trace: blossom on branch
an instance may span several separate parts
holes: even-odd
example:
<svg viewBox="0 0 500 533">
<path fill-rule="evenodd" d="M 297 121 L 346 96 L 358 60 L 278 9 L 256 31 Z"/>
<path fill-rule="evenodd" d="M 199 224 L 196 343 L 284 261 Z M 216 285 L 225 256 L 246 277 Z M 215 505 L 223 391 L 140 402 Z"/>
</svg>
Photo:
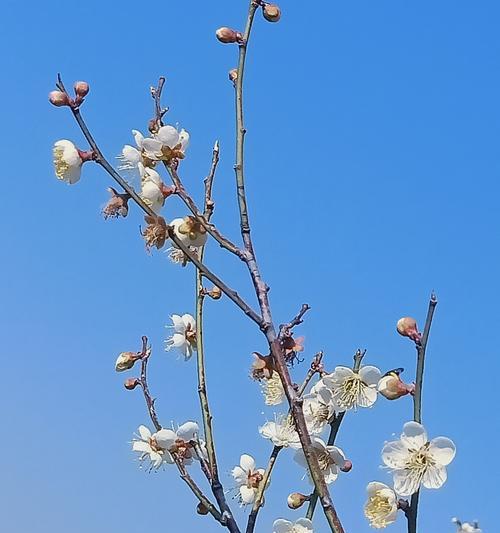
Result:
<svg viewBox="0 0 500 533">
<path fill-rule="evenodd" d="M 190 359 L 194 351 L 196 351 L 196 321 L 190 314 L 178 315 L 173 314 L 171 318 L 174 326 L 165 326 L 168 328 L 174 328 L 174 334 L 166 340 L 166 345 L 165 350 L 168 351 L 172 348 L 174 348 L 181 352 L 186 361 Z"/>
<path fill-rule="evenodd" d="M 155 213 L 159 213 L 165 202 L 165 197 L 163 193 L 163 183 L 157 171 L 151 168 L 145 168 L 144 173 L 141 179 L 141 191 L 140 195 L 142 199 Z"/>
<path fill-rule="evenodd" d="M 364 513 L 369 522 L 370 526 L 376 529 L 384 528 L 395 521 L 397 517 L 398 507 L 396 494 L 393 489 L 382 483 L 378 482 L 371 482 L 367 485 L 368 499 L 364 507 Z"/>
<path fill-rule="evenodd" d="M 205 447 L 205 443 L 199 439 L 199 427 L 196 422 L 188 421 L 183 424 L 175 431 L 171 429 L 162 429 L 161 442 L 165 449 L 178 458 L 183 464 L 188 465 L 192 463 L 194 459 L 199 459 L 197 452 L 194 448 L 193 443 L 198 444 L 202 453 L 204 458 L 206 454 Z"/>
<path fill-rule="evenodd" d="M 341 449 L 333 445 L 328 445 L 321 439 L 317 437 L 312 437 L 312 447 L 318 460 L 319 465 L 327 484 L 333 483 L 337 478 L 340 471 L 349 471 L 352 466 L 350 462 L 346 460 L 344 453 Z M 296 453 L 294 458 L 298 464 L 307 469 L 308 467 L 306 459 L 303 450 L 299 449 Z M 309 471 L 307 470 L 309 481 L 313 484 Z"/>
<path fill-rule="evenodd" d="M 273 524 L 273 533 L 313 533 L 313 524 L 309 519 L 301 518 L 293 523 L 287 520 L 281 519 L 276 520 Z"/>
<path fill-rule="evenodd" d="M 458 529 L 457 528 L 457 533 L 482 533 L 482 529 L 479 529 L 479 525 L 477 521 L 470 523 L 466 522 L 464 523 L 457 519 L 458 518 L 454 518 L 453 517 L 452 522 L 456 524 Z"/>
<path fill-rule="evenodd" d="M 132 442 L 132 449 L 140 454 L 138 459 L 142 462 L 149 459 L 151 469 L 157 469 L 164 464 L 173 464 L 174 462 L 172 457 L 168 450 L 170 441 L 165 438 L 169 436 L 168 430 L 162 429 L 153 434 L 151 432 L 146 426 L 142 425 L 138 427 L 138 436 Z"/>
<path fill-rule="evenodd" d="M 184 154 L 189 142 L 189 135 L 187 131 L 183 129 L 179 132 L 174 126 L 168 125 L 161 126 L 153 138 L 144 138 L 142 142 L 142 146 L 148 158 L 155 160 L 161 160 L 168 163 L 174 160 L 184 159 Z"/>
<path fill-rule="evenodd" d="M 386 466 L 392 470 L 394 483 L 394 489 L 400 496 L 410 496 L 419 490 L 421 483 L 425 487 L 431 489 L 440 488 L 445 482 L 447 478 L 446 466 L 452 462 L 456 452 L 455 445 L 450 439 L 443 437 L 438 437 L 429 442 L 426 431 L 422 425 L 416 422 L 407 422 L 403 428 L 403 432 L 399 440 L 386 443 L 382 451 L 382 459 Z"/>
<path fill-rule="evenodd" d="M 81 169 L 83 162 L 80 152 L 72 142 L 68 140 L 59 140 L 54 144 L 53 151 L 53 161 L 56 175 L 59 180 L 64 181 L 69 184 L 75 184 L 80 180 L 81 174 Z"/>
<path fill-rule="evenodd" d="M 294 427 L 292 418 L 288 415 L 280 415 L 275 418 L 275 421 L 269 421 L 259 428 L 259 431 L 262 437 L 270 440 L 275 446 L 286 447 L 297 449 L 301 446 L 299 437 Z"/>
<path fill-rule="evenodd" d="M 184 245 L 190 247 L 201 247 L 207 242 L 207 232 L 204 226 L 192 216 L 186 216 L 186 217 L 173 219 L 170 225 L 173 227 L 175 234 Z"/>
<path fill-rule="evenodd" d="M 343 366 L 338 366 L 333 373 L 325 375 L 322 379 L 323 383 L 331 390 L 336 411 L 341 412 L 359 407 L 371 407 L 375 402 L 377 398 L 377 385 L 381 377 L 381 373 L 379 369 L 373 366 L 362 366 L 359 371 L 354 371 L 350 368 Z"/>
<path fill-rule="evenodd" d="M 257 469 L 255 461 L 250 455 L 242 454 L 240 460 L 240 465 L 233 468 L 231 474 L 237 485 L 239 492 L 239 497 L 241 505 L 253 504 L 258 491 L 263 480 L 265 469 Z"/>
<path fill-rule="evenodd" d="M 128 171 L 137 171 L 140 177 L 143 177 L 145 166 L 150 166 L 154 162 L 148 158 L 144 152 L 143 147 L 144 136 L 139 130 L 132 130 L 136 146 L 126 145 L 123 147 L 121 155 L 117 157 L 123 162 L 117 169 Z"/>
<path fill-rule="evenodd" d="M 326 426 L 331 420 L 334 414 L 334 406 L 332 401 L 325 401 L 328 394 L 332 397 L 331 392 L 327 389 L 326 389 L 320 393 L 313 393 L 303 396 L 303 411 L 307 427 L 310 434 L 320 434 Z"/>
</svg>

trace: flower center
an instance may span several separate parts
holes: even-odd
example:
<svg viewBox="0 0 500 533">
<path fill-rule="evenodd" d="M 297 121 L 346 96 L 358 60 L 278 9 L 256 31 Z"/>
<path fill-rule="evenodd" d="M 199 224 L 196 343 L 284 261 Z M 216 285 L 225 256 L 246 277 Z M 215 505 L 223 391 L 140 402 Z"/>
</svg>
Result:
<svg viewBox="0 0 500 533">
<path fill-rule="evenodd" d="M 64 160 L 63 156 L 64 152 L 64 148 L 57 147 L 53 149 L 54 162 L 55 172 L 56 176 L 60 179 L 64 179 L 65 176 L 70 167 L 68 163 Z"/>
<path fill-rule="evenodd" d="M 164 451 L 158 444 L 155 438 L 151 437 L 150 439 L 149 437 L 149 444 L 152 450 L 162 455 Z"/>
<path fill-rule="evenodd" d="M 374 525 L 385 527 L 386 524 L 385 517 L 390 514 L 392 508 L 389 502 L 388 498 L 376 493 L 375 495 L 370 497 L 365 509 L 365 514 L 369 521 Z"/>
<path fill-rule="evenodd" d="M 428 453 L 429 443 L 427 443 L 418 450 L 410 449 L 410 454 L 407 461 L 405 466 L 409 470 L 421 481 L 423 477 L 429 466 L 434 466 L 435 462 L 431 455 Z"/>
<path fill-rule="evenodd" d="M 336 400 L 342 407 L 349 408 L 353 407 L 355 405 L 364 385 L 362 381 L 358 375 L 355 375 L 348 378 L 343 382 L 341 387 L 335 392 Z"/>
<path fill-rule="evenodd" d="M 249 488 L 253 488 L 258 489 L 259 485 L 263 478 L 262 474 L 258 472 L 255 472 L 248 475 L 247 483 L 247 487 Z"/>
<path fill-rule="evenodd" d="M 326 452 L 322 452 L 317 455 L 318 462 L 321 470 L 325 471 L 329 469 L 331 467 L 330 466 L 334 464 L 334 462 L 329 453 L 325 451 Z"/>
</svg>

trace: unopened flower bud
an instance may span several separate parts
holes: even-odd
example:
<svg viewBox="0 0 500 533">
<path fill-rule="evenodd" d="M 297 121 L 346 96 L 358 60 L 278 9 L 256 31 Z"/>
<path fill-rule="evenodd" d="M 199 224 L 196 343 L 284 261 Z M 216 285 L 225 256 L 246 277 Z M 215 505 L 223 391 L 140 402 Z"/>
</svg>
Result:
<svg viewBox="0 0 500 533">
<path fill-rule="evenodd" d="M 399 369 L 392 370 L 386 373 L 378 382 L 377 389 L 380 394 L 389 400 L 395 400 L 412 392 L 414 388 L 414 385 L 408 385 L 402 381 L 399 375 L 404 369 L 397 368 Z"/>
<path fill-rule="evenodd" d="M 277 22 L 280 20 L 281 16 L 281 11 L 279 7 L 277 5 L 273 4 L 264 4 L 262 8 L 263 12 L 263 15 L 266 20 L 270 22 Z"/>
<path fill-rule="evenodd" d="M 397 323 L 397 330 L 400 335 L 404 336 L 409 338 L 415 342 L 419 342 L 421 338 L 421 334 L 418 330 L 417 324 L 414 318 L 410 317 L 404 317 L 399 319 Z"/>
<path fill-rule="evenodd" d="M 343 472 L 350 472 L 353 466 L 351 461 L 349 460 L 345 460 L 344 465 L 340 467 L 340 470 Z"/>
<path fill-rule="evenodd" d="M 208 291 L 207 293 L 212 299 L 217 300 L 221 298 L 222 294 L 222 292 L 220 288 L 216 286 L 214 286 L 212 290 Z"/>
<path fill-rule="evenodd" d="M 226 44 L 235 43 L 240 43 L 242 40 L 242 34 L 230 28 L 226 27 L 220 27 L 216 32 L 216 36 L 219 41 Z"/>
<path fill-rule="evenodd" d="M 234 84 L 236 83 L 238 76 L 238 69 L 236 68 L 234 68 L 230 70 L 228 75 L 230 80 Z"/>
<path fill-rule="evenodd" d="M 130 378 L 124 381 L 124 386 L 127 390 L 131 390 L 135 389 L 140 383 L 140 380 L 137 378 Z"/>
<path fill-rule="evenodd" d="M 49 99 L 50 103 L 57 107 L 66 106 L 67 106 L 71 105 L 71 101 L 67 94 L 61 91 L 55 90 L 56 91 L 51 91 L 49 94 Z"/>
<path fill-rule="evenodd" d="M 74 85 L 74 90 L 77 97 L 83 98 L 88 94 L 89 90 L 89 85 L 87 82 L 83 81 L 76 81 Z"/>
<path fill-rule="evenodd" d="M 289 508 L 294 510 L 300 508 L 304 503 L 310 499 L 310 497 L 300 493 L 296 492 L 290 494 L 287 498 L 287 503 Z"/>
<path fill-rule="evenodd" d="M 208 508 L 203 504 L 200 502 L 197 506 L 196 510 L 197 514 L 202 515 L 207 515 L 209 512 Z"/>
<path fill-rule="evenodd" d="M 131 369 L 134 365 L 136 361 L 140 358 L 136 353 L 132 352 L 122 352 L 116 360 L 115 365 L 115 371 L 120 372 L 125 371 Z"/>
</svg>

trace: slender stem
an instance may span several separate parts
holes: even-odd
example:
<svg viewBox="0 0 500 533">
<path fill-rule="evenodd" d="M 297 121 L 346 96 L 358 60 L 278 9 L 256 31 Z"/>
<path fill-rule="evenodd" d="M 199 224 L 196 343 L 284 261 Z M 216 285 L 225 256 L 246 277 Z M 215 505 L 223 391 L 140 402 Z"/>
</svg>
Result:
<svg viewBox="0 0 500 533">
<path fill-rule="evenodd" d="M 253 533 L 256 523 L 259 511 L 264 504 L 264 494 L 269 484 L 272 472 L 278 456 L 283 447 L 278 446 L 274 446 L 271 453 L 270 457 L 256 496 L 252 510 L 250 513 L 247 524 L 246 533 Z M 319 352 L 314 358 L 311 364 L 310 368 L 302 384 L 298 390 L 298 396 L 301 397 L 306 389 L 309 383 L 315 374 L 321 370 L 321 363 L 323 356 L 323 352 Z"/>
<path fill-rule="evenodd" d="M 268 295 L 268 287 L 263 280 L 255 256 L 250 230 L 245 188 L 244 163 L 244 140 L 246 132 L 244 124 L 243 103 L 243 87 L 245 63 L 248 44 L 256 11 L 261 4 L 260 0 L 251 0 L 245 29 L 239 49 L 239 59 L 235 89 L 236 117 L 236 159 L 235 170 L 238 202 L 240 217 L 240 228 L 243 241 L 247 254 L 245 261 L 250 273 L 262 315 L 261 329 L 265 335 L 278 373 L 283 385 L 309 470 L 323 507 L 330 528 L 333 533 L 343 533 L 344 531 L 333 504 L 322 472 L 312 445 L 302 409 L 302 402 L 293 386 L 285 359 L 284 351 L 273 324 Z"/>
<path fill-rule="evenodd" d="M 437 304 L 437 300 L 436 295 L 432 292 L 429 302 L 425 325 L 421 340 L 416 342 L 417 360 L 414 400 L 414 421 L 422 424 L 422 395 L 424 372 L 426 350 L 435 309 Z M 419 497 L 419 490 L 412 495 L 409 509 L 405 512 L 408 523 L 408 533 L 417 533 L 417 524 Z"/>
<path fill-rule="evenodd" d="M 169 237 L 184 253 L 190 260 L 203 274 L 208 279 L 233 301 L 251 320 L 261 327 L 263 322 L 262 318 L 240 297 L 238 293 L 229 287 L 218 277 L 214 274 L 200 261 L 195 253 L 194 253 L 179 240 L 171 228 L 169 228 Z M 134 190 L 109 163 L 104 157 L 82 117 L 78 108 L 71 108 L 72 113 L 87 141 L 95 154 L 94 158 L 97 163 L 104 168 L 113 179 L 129 194 L 131 198 L 146 214 L 156 217 L 156 213 L 150 208 Z M 59 75 L 59 80 L 57 85 L 59 89 L 65 92 L 64 86 Z"/>
<path fill-rule="evenodd" d="M 327 443 L 328 447 L 334 445 L 338 433 L 346 412 L 338 413 L 330 424 L 330 431 Z M 318 497 L 316 489 L 310 497 L 306 518 L 312 520 L 317 503 Z M 361 363 L 367 351 L 358 349 L 354 356 L 353 372 L 358 372 L 361 366 Z"/>
<path fill-rule="evenodd" d="M 139 383 L 142 389 L 150 417 L 157 432 L 162 429 L 162 428 L 157 415 L 154 404 L 155 402 L 150 393 L 147 378 L 147 367 L 150 355 L 151 355 L 151 347 L 147 347 L 148 340 L 146 336 L 142 336 L 142 341 L 143 345 L 141 355 L 141 371 Z"/>
</svg>

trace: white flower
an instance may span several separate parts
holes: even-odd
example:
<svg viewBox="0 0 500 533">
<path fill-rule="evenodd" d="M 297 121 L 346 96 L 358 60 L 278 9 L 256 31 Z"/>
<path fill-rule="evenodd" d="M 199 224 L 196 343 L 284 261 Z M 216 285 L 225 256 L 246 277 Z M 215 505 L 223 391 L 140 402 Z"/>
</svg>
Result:
<svg viewBox="0 0 500 533">
<path fill-rule="evenodd" d="M 165 200 L 161 187 L 162 183 L 160 176 L 154 169 L 149 168 L 145 168 L 144 173 L 141 179 L 141 197 L 144 201 L 155 213 L 159 213 L 164 204 Z"/>
<path fill-rule="evenodd" d="M 426 488 L 435 489 L 440 488 L 445 482 L 447 478 L 446 466 L 453 460 L 456 452 L 454 442 L 444 437 L 438 437 L 429 442 L 426 431 L 422 425 L 416 422 L 407 422 L 404 426 L 400 440 L 387 442 L 382 451 L 382 461 L 393 471 L 394 490 L 402 496 L 408 496 L 418 491 L 421 484 Z"/>
<path fill-rule="evenodd" d="M 371 366 L 364 366 L 360 368 L 359 372 L 355 372 L 350 368 L 342 366 L 338 366 L 333 373 L 325 376 L 322 379 L 324 383 L 333 393 L 333 401 L 336 406 L 336 411 L 340 412 L 359 407 L 371 407 L 375 402 L 377 398 L 377 385 L 382 373 L 378 368 Z"/>
<path fill-rule="evenodd" d="M 452 518 L 452 522 L 456 524 L 458 529 L 457 528 L 457 533 L 482 533 L 482 529 L 479 529 L 479 525 L 477 521 L 470 523 L 467 522 L 463 523 L 459 520 L 456 518 Z"/>
<path fill-rule="evenodd" d="M 192 216 L 185 216 L 187 217 L 173 219 L 170 224 L 173 227 L 175 234 L 184 245 L 188 247 L 195 247 L 197 248 L 203 246 L 207 240 L 207 233 L 205 227 Z M 175 243 L 172 244 L 176 247 Z"/>
<path fill-rule="evenodd" d="M 273 527 L 273 533 L 313 533 L 313 524 L 309 519 L 301 518 L 293 523 L 289 521 L 283 519 L 279 519 L 274 522 Z"/>
<path fill-rule="evenodd" d="M 285 397 L 285 392 L 280 378 L 278 372 L 273 372 L 273 375 L 268 379 L 262 379 L 260 383 L 262 388 L 262 392 L 264 396 L 266 405 L 277 405 L 282 403 Z"/>
<path fill-rule="evenodd" d="M 328 445 L 321 439 L 317 437 L 312 437 L 312 446 L 318 460 L 320 468 L 323 473 L 326 483 L 329 484 L 333 483 L 337 479 L 340 470 L 346 466 L 346 459 L 342 450 L 336 446 Z M 307 462 L 303 450 L 301 449 L 296 452 L 294 460 L 306 469 L 307 467 Z M 308 470 L 309 480 L 312 484 L 312 480 Z"/>
<path fill-rule="evenodd" d="M 254 459 L 249 455 L 243 454 L 240 459 L 240 465 L 233 468 L 231 473 L 236 483 L 239 490 L 239 497 L 242 505 L 252 504 L 254 501 L 262 481 L 265 470 L 263 469 L 256 469 L 256 464 Z"/>
<path fill-rule="evenodd" d="M 70 140 L 59 140 L 54 144 L 53 153 L 55 173 L 58 179 L 64 181 L 69 184 L 74 184 L 79 181 L 81 174 L 81 168 L 83 161 L 76 146 Z"/>
<path fill-rule="evenodd" d="M 169 160 L 173 158 L 182 159 L 189 141 L 189 133 L 183 129 L 179 132 L 174 126 L 167 125 L 161 127 L 153 138 L 145 138 L 142 143 L 142 146 L 146 152 L 147 156 L 152 159 L 159 160 Z"/>
<path fill-rule="evenodd" d="M 140 454 L 139 458 L 141 462 L 147 459 L 149 460 L 151 469 L 157 469 L 165 463 L 169 464 L 173 464 L 174 462 L 172 457 L 168 450 L 170 441 L 165 439 L 169 436 L 169 430 L 162 429 L 152 435 L 151 432 L 146 426 L 142 425 L 138 427 L 138 438 L 132 440 L 132 450 Z"/>
<path fill-rule="evenodd" d="M 204 442 L 198 439 L 199 427 L 196 422 L 189 421 L 179 426 L 176 431 L 169 429 L 161 429 L 161 444 L 165 449 L 174 454 L 185 464 L 191 464 L 194 459 L 198 459 L 197 453 L 193 451 L 193 448 L 191 444 L 192 441 L 196 441 L 200 446 L 201 452 L 205 458 Z"/>
<path fill-rule="evenodd" d="M 270 439 L 275 446 L 290 447 L 296 449 L 301 446 L 299 437 L 293 425 L 293 422 L 291 417 L 287 415 L 281 415 L 276 417 L 275 421 L 269 421 L 259 428 L 260 435 L 266 439 Z"/>
<path fill-rule="evenodd" d="M 186 360 L 190 359 L 194 350 L 196 350 L 196 321 L 190 314 L 178 315 L 174 315 L 170 316 L 174 326 L 166 326 L 168 327 L 173 327 L 174 331 L 173 335 L 166 340 L 166 351 L 174 348 L 180 351 Z"/>
<path fill-rule="evenodd" d="M 328 398 L 328 394 L 331 400 L 331 392 L 327 389 L 315 394 L 313 393 L 303 396 L 303 411 L 307 427 L 311 434 L 319 434 L 329 422 L 332 418 L 334 413 L 334 408 L 332 403 L 324 400 Z"/>
<path fill-rule="evenodd" d="M 368 499 L 364 508 L 364 513 L 369 522 L 371 527 L 378 529 L 384 528 L 396 521 L 398 509 L 396 492 L 385 484 L 378 482 L 371 482 L 367 485 Z"/>
<path fill-rule="evenodd" d="M 123 170 L 130 171 L 137 170 L 140 176 L 142 177 L 144 173 L 143 144 L 144 136 L 138 130 L 131 130 L 137 147 L 126 145 L 123 147 L 121 155 L 117 157 L 123 162 L 119 167 L 119 170 Z"/>
</svg>

